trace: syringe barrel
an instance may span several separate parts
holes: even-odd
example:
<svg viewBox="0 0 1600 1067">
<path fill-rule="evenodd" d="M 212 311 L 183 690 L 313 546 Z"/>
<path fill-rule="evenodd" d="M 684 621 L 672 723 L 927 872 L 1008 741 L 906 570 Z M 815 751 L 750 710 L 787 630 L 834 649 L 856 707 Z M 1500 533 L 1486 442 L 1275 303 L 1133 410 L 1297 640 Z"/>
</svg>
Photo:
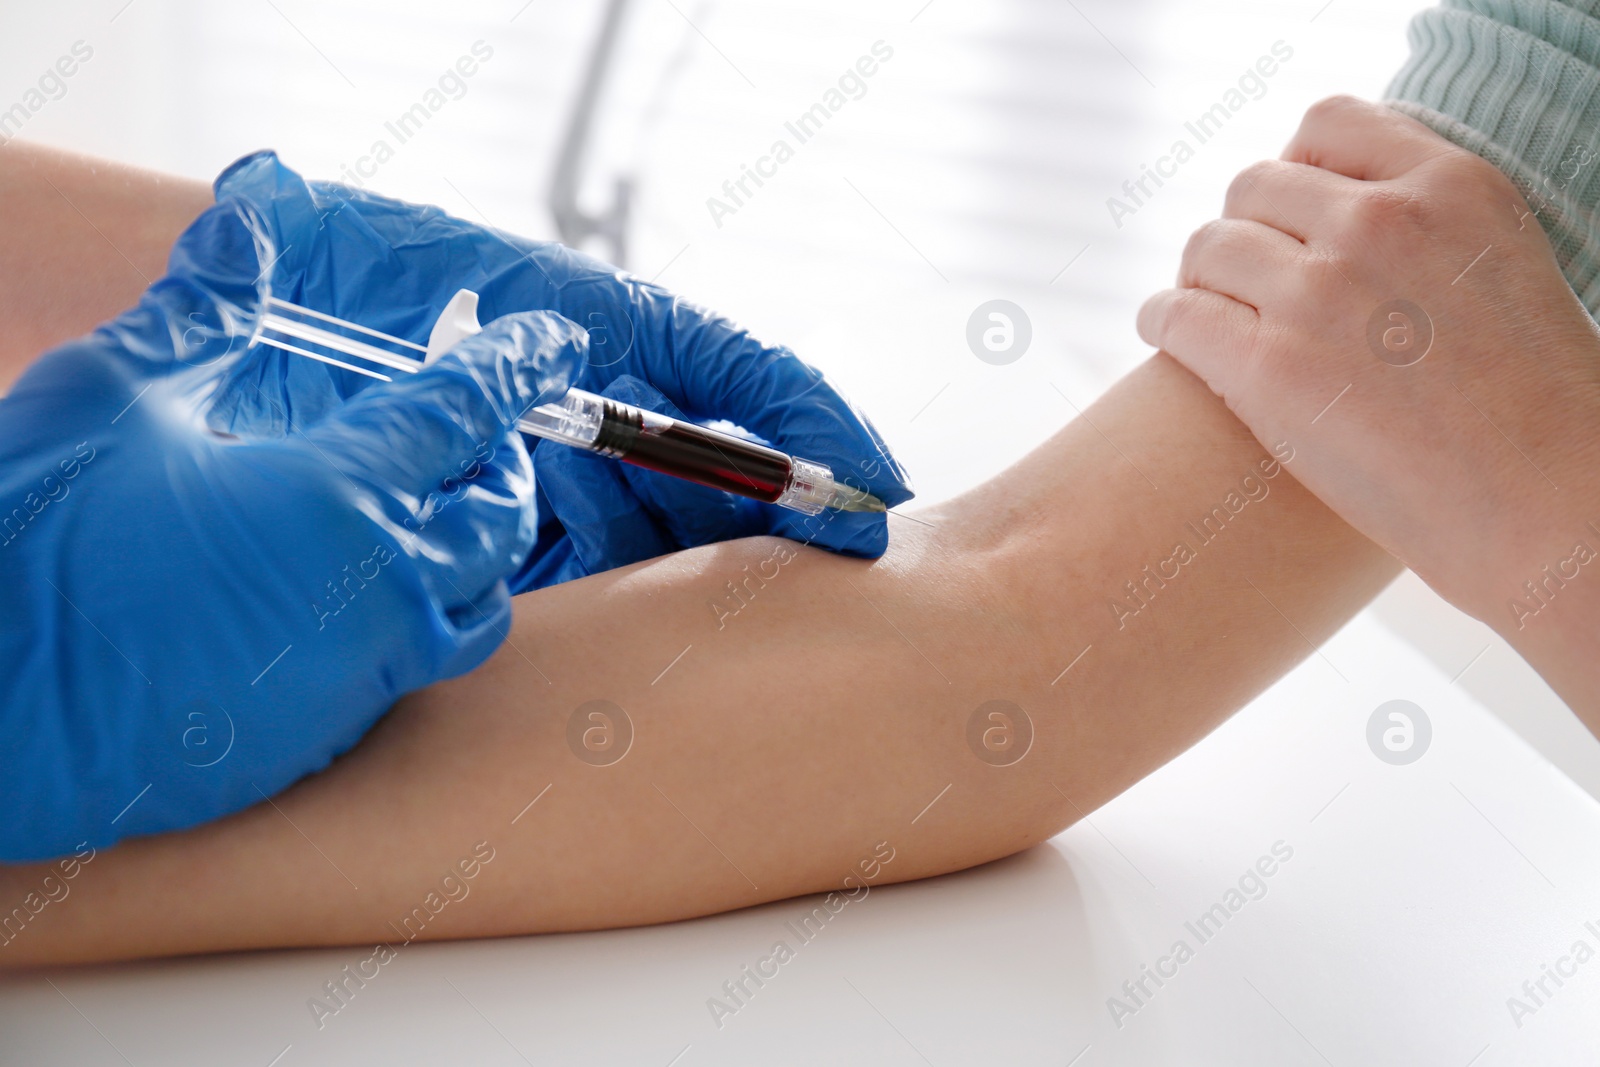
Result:
<svg viewBox="0 0 1600 1067">
<path fill-rule="evenodd" d="M 807 514 L 818 514 L 835 498 L 835 484 L 828 466 L 797 458 L 758 443 L 573 388 L 561 401 L 533 409 L 520 423 L 522 429 L 537 436 L 597 452 L 631 464 Z"/>
<path fill-rule="evenodd" d="M 594 448 L 628 463 L 769 503 L 776 502 L 788 485 L 792 463 L 790 457 L 780 451 L 727 434 L 629 405 L 605 400 L 604 418 Z"/>
</svg>

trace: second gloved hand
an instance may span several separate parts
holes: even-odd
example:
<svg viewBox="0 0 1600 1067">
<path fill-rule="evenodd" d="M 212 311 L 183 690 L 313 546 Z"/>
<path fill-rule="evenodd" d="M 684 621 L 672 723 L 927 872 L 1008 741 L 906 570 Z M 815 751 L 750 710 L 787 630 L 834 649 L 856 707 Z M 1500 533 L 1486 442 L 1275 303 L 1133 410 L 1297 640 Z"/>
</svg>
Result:
<svg viewBox="0 0 1600 1067">
<path fill-rule="evenodd" d="M 656 397 L 692 419 L 726 421 L 781 450 L 829 465 L 836 477 L 895 506 L 911 498 L 905 474 L 870 423 L 822 375 L 786 348 L 760 343 L 749 332 L 656 286 L 558 244 L 532 241 L 452 217 L 436 208 L 412 205 L 332 183 L 308 183 L 267 152 L 234 163 L 215 183 L 219 200 L 235 199 L 261 212 L 282 255 L 272 267 L 274 296 L 421 344 L 442 308 L 460 288 L 478 292 L 482 320 L 534 308 L 555 311 L 586 329 L 590 349 L 575 386 L 596 392 Z M 792 511 L 703 490 L 688 483 L 555 453 L 564 446 L 538 443 L 533 454 L 562 472 L 540 491 L 539 544 L 513 585 L 514 592 L 626 564 L 678 548 L 760 533 L 780 534 L 852 555 L 875 558 L 887 548 L 887 517 L 881 513 L 827 513 L 814 519 Z M 370 382 L 287 354 L 262 350 L 234 376 L 227 426 L 310 424 Z"/>
</svg>

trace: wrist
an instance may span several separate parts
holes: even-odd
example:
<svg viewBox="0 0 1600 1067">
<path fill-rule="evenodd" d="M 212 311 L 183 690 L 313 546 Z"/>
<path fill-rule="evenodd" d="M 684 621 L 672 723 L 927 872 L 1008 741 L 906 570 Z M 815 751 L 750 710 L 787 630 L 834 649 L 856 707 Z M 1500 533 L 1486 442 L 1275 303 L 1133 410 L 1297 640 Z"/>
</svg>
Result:
<svg viewBox="0 0 1600 1067">
<path fill-rule="evenodd" d="M 1483 578 L 1474 583 L 1470 598 L 1455 603 L 1492 627 L 1581 715 L 1593 703 L 1600 672 L 1594 670 L 1595 638 L 1600 635 L 1600 480 L 1582 476 L 1570 469 L 1560 479 L 1561 491 L 1548 488 L 1522 507 L 1520 521 L 1505 524 L 1516 529 L 1495 541 L 1494 564 L 1483 568 Z"/>
<path fill-rule="evenodd" d="M 1566 620 L 1600 606 L 1600 381 L 1587 372 L 1555 375 L 1530 396 L 1527 383 L 1494 376 L 1478 385 L 1480 394 L 1503 399 L 1471 414 L 1492 426 L 1498 439 L 1462 461 L 1471 482 L 1464 487 L 1476 517 L 1458 517 L 1450 539 L 1459 547 L 1447 597 L 1514 643 L 1553 619 Z M 1588 365 L 1600 359 L 1600 345 L 1591 340 L 1562 351 Z"/>
</svg>

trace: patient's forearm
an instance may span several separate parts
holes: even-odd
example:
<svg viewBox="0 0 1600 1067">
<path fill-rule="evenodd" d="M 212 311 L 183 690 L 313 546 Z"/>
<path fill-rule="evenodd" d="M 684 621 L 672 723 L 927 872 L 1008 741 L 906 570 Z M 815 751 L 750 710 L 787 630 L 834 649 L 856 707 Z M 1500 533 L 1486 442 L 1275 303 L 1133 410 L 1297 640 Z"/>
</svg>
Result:
<svg viewBox="0 0 1600 1067">
<path fill-rule="evenodd" d="M 207 185 L 14 140 L 0 148 L 0 393 L 4 392 L 32 360 L 42 352 L 82 334 L 134 304 L 149 285 L 163 274 L 169 250 L 183 229 L 213 201 Z"/>
<path fill-rule="evenodd" d="M 259 808 L 187 833 L 126 843 L 85 865 L 65 902 L 46 909 L 0 953 L 0 963 L 114 957 L 274 945 L 357 943 L 592 928 L 671 920 L 843 885 L 868 860 L 874 885 L 963 868 L 1046 839 L 1192 744 L 1327 637 L 1396 573 L 1391 560 L 1331 515 L 1286 473 L 1264 479 L 1260 447 L 1198 380 L 1159 355 L 1021 463 L 972 493 L 895 524 L 889 554 L 873 564 L 803 548 L 779 564 L 789 543 L 760 539 L 697 549 L 520 597 L 511 643 L 474 674 L 409 698 L 338 764 Z M 636 732 L 626 757 L 606 767 L 580 761 L 567 741 L 573 710 L 595 699 L 624 708 Z M 1036 734 L 1025 756 L 1008 767 L 981 761 L 967 742 L 973 709 L 998 699 L 1024 708 Z M 494 851 L 460 900 L 434 911 L 443 874 L 484 842 Z M 10 908 L 44 869 L 0 870 L 0 907 Z M 762 572 L 737 602 L 726 587 Z M 1128 582 L 1142 583 L 1144 606 L 1125 597 Z M 1193 558 L 1173 564 L 1180 541 Z"/>
</svg>

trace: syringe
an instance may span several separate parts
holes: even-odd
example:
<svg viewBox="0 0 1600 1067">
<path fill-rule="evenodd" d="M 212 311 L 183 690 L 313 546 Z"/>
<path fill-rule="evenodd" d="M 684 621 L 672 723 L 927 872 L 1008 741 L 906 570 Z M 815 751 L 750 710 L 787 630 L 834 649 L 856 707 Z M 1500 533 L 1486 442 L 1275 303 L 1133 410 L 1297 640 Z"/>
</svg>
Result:
<svg viewBox="0 0 1600 1067">
<path fill-rule="evenodd" d="M 881 499 L 837 481 L 828 465 L 811 461 L 726 433 L 576 389 L 569 389 L 562 400 L 532 408 L 517 422 L 520 430 L 544 439 L 598 453 L 638 466 L 810 515 L 829 509 L 868 512 L 887 510 Z M 426 347 L 272 297 L 253 340 L 385 381 L 390 377 L 330 356 L 328 351 L 359 358 L 402 373 L 412 373 L 478 330 L 476 293 L 463 289 L 454 296 L 436 322 Z M 425 355 L 422 361 L 328 329 L 318 322 L 379 339 Z"/>
<path fill-rule="evenodd" d="M 570 389 L 561 401 L 536 407 L 518 422 L 519 428 L 532 435 L 606 455 L 639 466 L 812 515 L 828 508 L 850 511 L 884 511 L 884 505 L 875 497 L 836 482 L 829 467 L 727 434 L 577 389 Z"/>
</svg>

